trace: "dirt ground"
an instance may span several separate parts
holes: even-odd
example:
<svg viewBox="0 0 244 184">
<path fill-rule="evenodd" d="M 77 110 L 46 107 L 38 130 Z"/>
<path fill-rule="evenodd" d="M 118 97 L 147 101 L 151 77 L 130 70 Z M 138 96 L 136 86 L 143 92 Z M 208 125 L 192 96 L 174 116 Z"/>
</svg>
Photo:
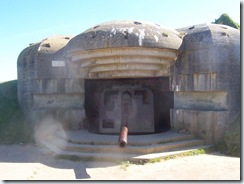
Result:
<svg viewBox="0 0 244 184">
<path fill-rule="evenodd" d="M 194 156 L 180 157 L 168 160 L 164 160 L 154 163 L 149 163 L 142 165 L 138 165 L 125 162 L 115 163 L 95 161 L 91 162 L 75 161 L 56 159 L 49 155 L 43 154 L 37 146 L 33 145 L 14 145 L 8 146 L 4 145 L 0 145 L 0 180 L 78 180 L 76 179 L 83 180 L 240 180 L 240 158 L 226 156 L 219 153 L 206 154 Z"/>
</svg>

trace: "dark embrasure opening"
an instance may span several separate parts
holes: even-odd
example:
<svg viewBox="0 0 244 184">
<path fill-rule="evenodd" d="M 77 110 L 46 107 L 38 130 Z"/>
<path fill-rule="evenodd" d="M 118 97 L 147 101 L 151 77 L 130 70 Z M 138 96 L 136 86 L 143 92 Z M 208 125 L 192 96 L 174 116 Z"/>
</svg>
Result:
<svg viewBox="0 0 244 184">
<path fill-rule="evenodd" d="M 169 77 L 157 77 L 155 78 L 139 78 L 135 79 L 130 78 L 122 79 L 89 79 L 85 80 L 85 108 L 87 121 L 86 122 L 86 127 L 89 132 L 107 134 L 118 134 L 121 127 L 127 125 L 129 134 L 140 134 L 157 133 L 167 131 L 170 129 L 170 108 L 173 108 L 173 92 L 169 90 Z"/>
</svg>

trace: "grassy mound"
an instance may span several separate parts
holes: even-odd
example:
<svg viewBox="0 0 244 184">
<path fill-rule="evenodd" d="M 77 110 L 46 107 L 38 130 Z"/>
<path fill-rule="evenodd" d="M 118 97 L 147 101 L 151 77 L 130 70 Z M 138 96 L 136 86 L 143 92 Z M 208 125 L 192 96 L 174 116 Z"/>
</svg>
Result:
<svg viewBox="0 0 244 184">
<path fill-rule="evenodd" d="M 30 125 L 25 119 L 23 112 L 22 112 L 18 103 L 17 96 L 17 80 L 13 80 L 8 82 L 0 83 L 0 144 L 9 144 L 28 143 L 33 141 L 31 128 Z"/>
</svg>

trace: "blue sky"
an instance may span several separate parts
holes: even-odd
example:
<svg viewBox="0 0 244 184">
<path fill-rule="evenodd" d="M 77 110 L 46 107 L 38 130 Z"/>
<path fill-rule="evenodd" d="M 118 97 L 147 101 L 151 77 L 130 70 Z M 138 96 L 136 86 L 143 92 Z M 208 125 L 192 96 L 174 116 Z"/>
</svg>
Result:
<svg viewBox="0 0 244 184">
<path fill-rule="evenodd" d="M 16 65 L 18 56 L 23 49 L 28 47 L 29 43 L 37 42 L 47 37 L 55 35 L 76 35 L 100 23 L 115 20 L 129 19 L 132 20 L 143 20 L 153 22 L 165 27 L 173 28 L 174 29 L 204 23 L 211 23 L 223 13 L 227 13 L 235 22 L 240 23 L 240 1 L 234 0 L 119 0 L 61 0 L 0 0 L 0 26 L 1 32 L 0 37 L 1 41 L 0 48 L 0 82 L 17 79 L 17 67 Z"/>
</svg>

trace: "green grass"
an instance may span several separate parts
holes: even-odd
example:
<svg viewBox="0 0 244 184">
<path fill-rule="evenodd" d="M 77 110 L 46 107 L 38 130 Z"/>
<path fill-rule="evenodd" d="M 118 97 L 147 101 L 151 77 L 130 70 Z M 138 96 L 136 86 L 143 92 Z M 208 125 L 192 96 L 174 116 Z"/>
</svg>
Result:
<svg viewBox="0 0 244 184">
<path fill-rule="evenodd" d="M 150 159 L 136 160 L 127 160 L 121 161 L 120 165 L 120 169 L 126 171 L 128 167 L 132 164 L 139 165 L 151 164 L 158 163 L 160 162 L 174 159 L 188 156 L 192 156 L 197 155 L 210 153 L 216 151 L 213 147 L 209 147 L 209 148 L 198 149 L 181 153 L 179 153 L 172 155 L 160 157 Z"/>
<path fill-rule="evenodd" d="M 147 162 L 151 163 L 154 163 L 161 162 L 162 158 L 158 157 L 158 158 L 151 159 Z"/>
<path fill-rule="evenodd" d="M 0 144 L 15 144 L 24 143 L 22 144 L 33 142 L 32 133 L 30 125 L 26 120 L 23 113 L 20 108 L 17 97 L 17 80 L 12 80 L 14 81 L 3 82 L 5 83 L 0 83 Z"/>
<path fill-rule="evenodd" d="M 130 165 L 132 163 L 129 161 L 122 161 L 120 167 L 120 169 L 124 170 L 125 172 Z"/>
</svg>

